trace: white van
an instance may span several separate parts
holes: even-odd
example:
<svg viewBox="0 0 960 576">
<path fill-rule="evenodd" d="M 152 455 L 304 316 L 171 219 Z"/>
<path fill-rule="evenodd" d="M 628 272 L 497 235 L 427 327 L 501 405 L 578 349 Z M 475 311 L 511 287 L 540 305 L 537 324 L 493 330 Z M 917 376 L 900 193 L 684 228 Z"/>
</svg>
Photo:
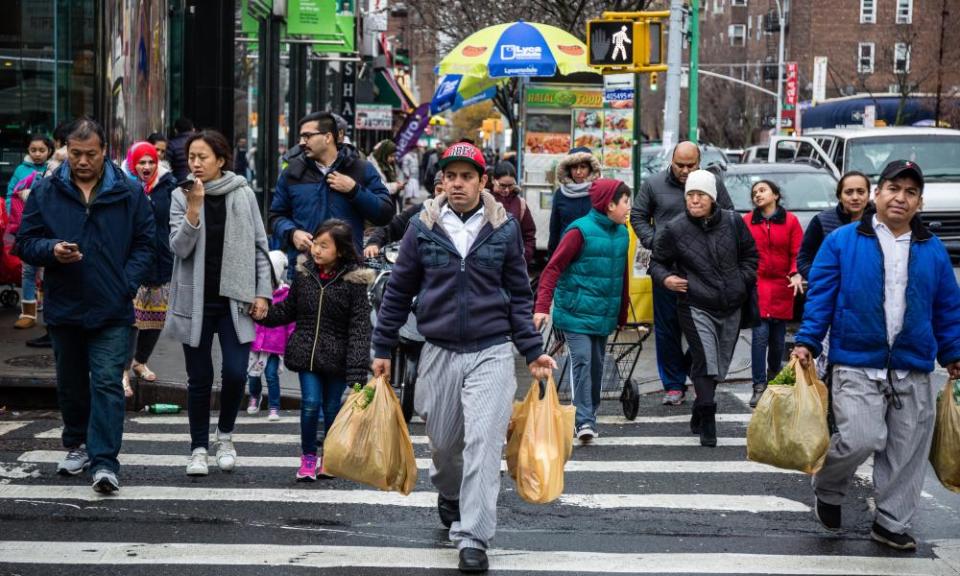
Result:
<svg viewBox="0 0 960 576">
<path fill-rule="evenodd" d="M 900 159 L 914 161 L 921 167 L 925 180 L 922 216 L 925 223 L 945 243 L 955 266 L 960 264 L 960 130 L 910 127 L 856 129 L 820 129 L 805 131 L 802 137 L 772 137 L 769 152 L 769 161 L 782 160 L 786 152 L 791 152 L 795 160 L 826 164 L 838 176 L 853 169 L 867 174 L 875 185 L 884 166 L 890 161 Z"/>
</svg>

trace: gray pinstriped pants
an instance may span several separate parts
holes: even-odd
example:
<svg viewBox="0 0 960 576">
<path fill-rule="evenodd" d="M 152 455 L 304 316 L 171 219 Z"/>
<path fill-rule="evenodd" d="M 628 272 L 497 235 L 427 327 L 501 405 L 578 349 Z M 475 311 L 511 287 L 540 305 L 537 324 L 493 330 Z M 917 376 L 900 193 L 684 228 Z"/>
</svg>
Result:
<svg viewBox="0 0 960 576">
<path fill-rule="evenodd" d="M 513 344 L 509 342 L 492 346 L 479 352 L 457 353 L 433 345 L 427 342 L 422 349 L 415 401 L 415 410 L 424 419 L 432 455 L 431 481 L 445 499 L 459 499 L 461 519 L 450 526 L 449 537 L 459 548 L 488 548 L 496 530 L 496 509 L 500 486 L 501 457 L 517 385 L 514 370 Z"/>
<path fill-rule="evenodd" d="M 832 437 L 824 467 L 812 479 L 818 499 L 829 504 L 840 505 L 856 470 L 870 455 L 874 455 L 873 482 L 876 490 L 877 524 L 894 533 L 906 533 L 919 504 L 934 427 L 936 388 L 932 383 L 930 374 L 912 371 L 902 380 L 897 380 L 894 385 L 903 407 L 894 408 L 887 381 L 871 380 L 859 369 L 836 365 L 833 370 L 833 406 L 838 432 Z"/>
</svg>

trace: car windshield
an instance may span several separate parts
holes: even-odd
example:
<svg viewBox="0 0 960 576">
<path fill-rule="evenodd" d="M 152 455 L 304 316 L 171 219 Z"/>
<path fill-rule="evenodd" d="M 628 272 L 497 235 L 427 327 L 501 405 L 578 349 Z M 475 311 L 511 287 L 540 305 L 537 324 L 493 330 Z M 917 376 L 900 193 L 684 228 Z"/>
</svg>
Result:
<svg viewBox="0 0 960 576">
<path fill-rule="evenodd" d="M 820 211 L 836 205 L 836 179 L 830 174 L 823 172 L 734 173 L 728 172 L 725 177 L 724 182 L 737 211 L 746 212 L 754 208 L 750 195 L 752 185 L 761 179 L 771 180 L 779 186 L 782 192 L 782 204 L 785 209 L 795 211 Z"/>
<path fill-rule="evenodd" d="M 845 171 L 858 170 L 864 172 L 875 181 L 886 164 L 894 160 L 909 160 L 917 163 L 923 171 L 925 179 L 934 180 L 960 181 L 960 135 L 956 136 L 939 134 L 911 135 L 848 139 Z"/>
</svg>

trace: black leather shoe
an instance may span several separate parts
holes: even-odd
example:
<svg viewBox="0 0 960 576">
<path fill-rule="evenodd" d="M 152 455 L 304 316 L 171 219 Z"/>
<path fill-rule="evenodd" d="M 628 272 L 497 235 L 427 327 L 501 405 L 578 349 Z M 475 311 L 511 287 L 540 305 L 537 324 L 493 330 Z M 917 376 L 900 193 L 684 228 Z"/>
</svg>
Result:
<svg viewBox="0 0 960 576">
<path fill-rule="evenodd" d="M 48 332 L 47 331 L 44 335 L 37 338 L 25 341 L 26 346 L 34 348 L 52 348 L 52 342 Z"/>
<path fill-rule="evenodd" d="M 711 405 L 703 405 L 700 407 L 701 421 L 700 446 L 711 447 L 717 447 L 717 435 L 715 418 L 716 412 L 716 404 Z"/>
<path fill-rule="evenodd" d="M 749 406 L 755 409 L 766 389 L 766 385 L 759 385 L 761 386 L 754 385 L 752 395 L 749 401 Z"/>
<path fill-rule="evenodd" d="M 464 573 L 480 573 L 488 571 L 489 567 L 488 559 L 485 551 L 477 548 L 462 548 L 459 553 L 459 570 Z"/>
<path fill-rule="evenodd" d="M 917 547 L 916 540 L 910 535 L 906 533 L 894 533 L 884 528 L 875 522 L 872 527 L 871 532 L 871 537 L 873 540 L 895 549 L 903 551 L 916 551 Z"/>
<path fill-rule="evenodd" d="M 829 504 L 822 501 L 816 497 L 815 506 L 815 516 L 824 528 L 831 531 L 839 531 L 842 527 L 842 507 L 838 505 Z"/>
<path fill-rule="evenodd" d="M 438 495 L 438 510 L 441 521 L 445 527 L 449 528 L 453 522 L 460 520 L 459 500 L 450 500 L 445 498 L 441 495 Z"/>
</svg>

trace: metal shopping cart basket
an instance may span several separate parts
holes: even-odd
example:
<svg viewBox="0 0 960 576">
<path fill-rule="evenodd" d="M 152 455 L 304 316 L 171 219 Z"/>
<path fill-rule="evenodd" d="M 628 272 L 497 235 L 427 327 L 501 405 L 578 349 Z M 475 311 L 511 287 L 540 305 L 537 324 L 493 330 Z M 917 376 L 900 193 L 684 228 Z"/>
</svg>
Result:
<svg viewBox="0 0 960 576">
<path fill-rule="evenodd" d="M 634 373 L 643 348 L 643 344 L 652 331 L 648 323 L 628 323 L 623 327 L 618 329 L 607 343 L 601 383 L 601 396 L 602 400 L 619 399 L 625 417 L 633 421 L 637 416 L 639 405 L 639 397 L 634 379 Z M 570 360 L 565 340 L 561 331 L 552 328 L 547 339 L 546 350 L 556 360 L 558 367 L 554 375 L 560 398 L 567 401 L 572 399 L 572 376 Z"/>
</svg>

